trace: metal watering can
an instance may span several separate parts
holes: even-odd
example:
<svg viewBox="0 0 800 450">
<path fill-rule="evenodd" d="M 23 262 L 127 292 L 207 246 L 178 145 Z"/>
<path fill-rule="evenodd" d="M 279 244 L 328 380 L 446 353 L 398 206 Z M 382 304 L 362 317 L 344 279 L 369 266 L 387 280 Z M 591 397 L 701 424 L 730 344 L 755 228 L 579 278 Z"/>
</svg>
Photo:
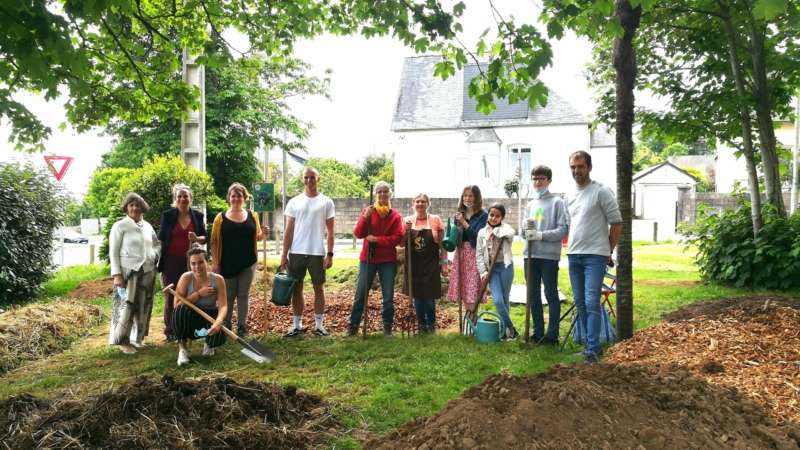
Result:
<svg viewBox="0 0 800 450">
<path fill-rule="evenodd" d="M 486 343 L 498 343 L 505 332 L 505 327 L 500 317 L 496 313 L 489 311 L 484 311 L 479 314 L 477 321 L 477 325 L 473 324 L 470 318 L 467 315 L 466 321 L 472 329 L 479 342 Z M 483 319 L 483 315 L 490 315 L 496 317 L 498 320 L 488 319 Z"/>
<path fill-rule="evenodd" d="M 442 246 L 447 252 L 451 252 L 455 251 L 459 238 L 460 233 L 456 225 L 451 225 L 449 216 L 448 218 L 447 225 L 445 232 L 445 237 L 442 242 Z"/>
</svg>

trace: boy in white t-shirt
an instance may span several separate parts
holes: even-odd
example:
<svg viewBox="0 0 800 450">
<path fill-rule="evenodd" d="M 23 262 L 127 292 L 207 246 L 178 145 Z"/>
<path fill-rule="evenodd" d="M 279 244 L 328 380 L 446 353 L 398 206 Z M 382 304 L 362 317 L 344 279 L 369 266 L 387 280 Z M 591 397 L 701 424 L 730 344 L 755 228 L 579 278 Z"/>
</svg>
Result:
<svg viewBox="0 0 800 450">
<path fill-rule="evenodd" d="M 302 325 L 302 316 L 304 307 L 303 290 L 303 281 L 307 272 L 310 274 L 314 291 L 315 335 L 326 337 L 331 335 L 323 326 L 323 320 L 325 307 L 324 284 L 326 280 L 326 270 L 332 266 L 334 239 L 334 222 L 335 210 L 333 201 L 316 189 L 320 179 L 317 169 L 308 166 L 303 172 L 304 193 L 293 198 L 287 203 L 284 214 L 287 218 L 281 262 L 281 268 L 287 268 L 288 274 L 299 281 L 295 287 L 292 296 L 294 324 L 283 338 L 295 338 L 304 332 Z M 327 239 L 324 237 L 327 230 Z"/>
</svg>

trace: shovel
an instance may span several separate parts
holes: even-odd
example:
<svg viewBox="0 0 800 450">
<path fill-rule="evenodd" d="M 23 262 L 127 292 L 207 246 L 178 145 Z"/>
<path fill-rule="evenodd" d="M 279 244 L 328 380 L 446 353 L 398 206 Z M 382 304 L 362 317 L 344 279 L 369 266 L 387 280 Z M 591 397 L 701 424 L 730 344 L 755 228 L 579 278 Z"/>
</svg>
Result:
<svg viewBox="0 0 800 450">
<path fill-rule="evenodd" d="M 252 340 L 248 343 L 231 331 L 222 325 L 221 330 L 229 337 L 243 346 L 242 353 L 259 363 L 267 362 L 270 363 L 275 359 L 275 354 L 259 342 Z M 171 284 L 162 290 L 162 292 L 170 292 L 176 298 L 180 300 L 184 304 L 192 309 L 209 322 L 213 323 L 215 319 L 212 318 L 192 303 L 187 300 L 179 294 L 173 288 L 175 284 Z"/>
</svg>

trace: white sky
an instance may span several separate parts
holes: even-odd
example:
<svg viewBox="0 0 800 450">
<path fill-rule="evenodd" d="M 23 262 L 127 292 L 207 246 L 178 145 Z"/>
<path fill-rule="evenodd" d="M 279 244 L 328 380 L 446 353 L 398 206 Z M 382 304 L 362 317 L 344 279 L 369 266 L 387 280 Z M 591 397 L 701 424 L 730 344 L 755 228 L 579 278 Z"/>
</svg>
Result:
<svg viewBox="0 0 800 450">
<path fill-rule="evenodd" d="M 360 36 L 346 37 L 322 36 L 314 40 L 298 42 L 295 55 L 313 65 L 312 74 L 322 77 L 326 68 L 333 69 L 330 90 L 332 101 L 313 97 L 289 99 L 294 114 L 303 120 L 312 121 L 315 127 L 306 143 L 309 157 L 334 157 L 352 164 L 372 152 L 391 152 L 393 137 L 390 128 L 404 57 L 415 56 L 413 49 L 404 47 L 399 41 L 390 37 L 367 40 Z M 101 129 L 79 135 L 73 130 L 60 131 L 57 126 L 65 120 L 61 101 L 48 103 L 33 95 L 19 95 L 15 98 L 24 103 L 55 131 L 46 145 L 46 154 L 76 157 L 63 180 L 71 192 L 80 197 L 87 191 L 89 180 L 102 155 L 110 150 L 110 138 L 98 136 Z M 554 65 L 543 72 L 540 78 L 551 89 L 563 97 L 579 111 L 587 115 L 593 112 L 592 94 L 581 74 L 591 57 L 591 44 L 568 35 L 561 41 L 553 41 Z M 495 23 L 488 2 L 469 2 L 465 15 L 460 19 L 465 31 L 462 41 L 472 51 L 482 31 L 489 27 L 494 30 Z M 535 23 L 540 11 L 530 2 L 516 2 L 501 1 L 495 2 L 506 20 L 513 14 L 517 23 Z M 3 123 L 0 127 L 0 161 L 26 158 L 24 154 L 16 153 L 7 141 L 11 129 Z M 33 162 L 44 164 L 42 155 L 32 155 Z M 493 42 L 494 31 L 490 31 L 486 42 Z M 233 43 L 236 48 L 245 48 L 242 43 Z"/>
</svg>

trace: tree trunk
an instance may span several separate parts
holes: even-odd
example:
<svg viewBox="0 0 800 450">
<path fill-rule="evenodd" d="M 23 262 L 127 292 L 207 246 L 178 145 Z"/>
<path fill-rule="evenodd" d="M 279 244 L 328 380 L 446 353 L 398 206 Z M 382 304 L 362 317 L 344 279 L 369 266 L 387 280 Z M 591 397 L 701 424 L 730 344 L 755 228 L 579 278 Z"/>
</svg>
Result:
<svg viewBox="0 0 800 450">
<path fill-rule="evenodd" d="M 617 190 L 617 200 L 623 222 L 623 230 L 616 248 L 618 265 L 617 270 L 616 300 L 617 308 L 617 339 L 624 340 L 633 336 L 633 290 L 632 267 L 632 206 L 631 202 L 633 143 L 633 125 L 635 118 L 634 106 L 635 100 L 633 91 L 637 72 L 636 56 L 633 47 L 633 39 L 639 27 L 642 7 L 632 8 L 629 0 L 616 0 L 615 17 L 619 18 L 625 31 L 623 37 L 615 39 L 612 62 L 616 73 L 616 104 Z"/>
<path fill-rule="evenodd" d="M 740 120 L 742 128 L 742 135 L 743 147 L 742 152 L 745 157 L 748 175 L 748 184 L 751 200 L 751 213 L 754 229 L 754 237 L 758 234 L 763 226 L 763 221 L 761 213 L 761 202 L 758 179 L 754 155 L 754 149 L 752 141 L 752 125 L 749 111 L 745 102 L 740 102 Z M 726 33 L 732 69 L 738 95 L 743 99 L 747 97 L 743 75 L 736 45 L 735 35 L 730 13 L 730 6 L 720 0 L 718 2 Z"/>
<path fill-rule="evenodd" d="M 767 80 L 765 48 L 764 43 L 764 30 L 755 23 L 755 18 L 750 20 L 751 54 L 753 62 L 753 78 L 754 90 L 753 94 L 756 118 L 760 140 L 762 166 L 765 182 L 766 200 L 767 204 L 775 206 L 777 214 L 781 217 L 786 217 L 786 210 L 782 195 L 782 188 L 780 179 L 779 162 L 776 150 L 776 142 L 769 97 L 769 86 Z"/>
</svg>

